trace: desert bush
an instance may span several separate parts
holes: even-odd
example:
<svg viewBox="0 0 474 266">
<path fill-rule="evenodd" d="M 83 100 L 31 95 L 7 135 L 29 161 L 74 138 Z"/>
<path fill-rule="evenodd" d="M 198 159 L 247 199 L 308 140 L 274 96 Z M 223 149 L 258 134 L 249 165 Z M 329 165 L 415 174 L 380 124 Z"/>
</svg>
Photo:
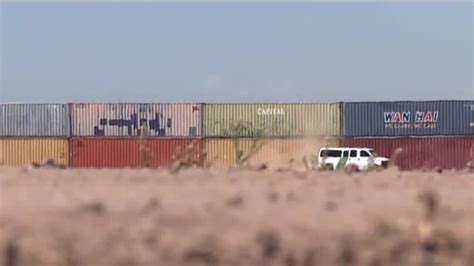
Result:
<svg viewBox="0 0 474 266">
<path fill-rule="evenodd" d="M 249 132 L 251 132 L 253 127 L 251 124 L 242 121 L 238 121 L 231 124 L 229 128 L 225 131 L 227 136 L 232 138 L 235 154 L 236 162 L 235 162 L 238 167 L 242 167 L 249 166 L 249 161 L 260 149 L 264 143 L 264 130 L 256 130 L 252 132 L 250 148 L 247 151 L 242 144 L 242 140 L 241 136 L 245 136 Z"/>
<path fill-rule="evenodd" d="M 149 168 L 151 165 L 151 154 L 148 142 L 149 130 L 147 125 L 146 124 L 142 126 L 142 134 L 140 135 L 139 142 L 140 165 L 143 168 Z"/>
</svg>

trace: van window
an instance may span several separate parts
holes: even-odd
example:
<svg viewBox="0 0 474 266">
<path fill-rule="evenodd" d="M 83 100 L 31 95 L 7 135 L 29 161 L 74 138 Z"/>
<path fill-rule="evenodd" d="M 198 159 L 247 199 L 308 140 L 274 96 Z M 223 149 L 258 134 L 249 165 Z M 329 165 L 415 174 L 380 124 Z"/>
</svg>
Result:
<svg viewBox="0 0 474 266">
<path fill-rule="evenodd" d="M 343 157 L 349 157 L 349 151 L 344 151 L 343 153 Z"/>
<path fill-rule="evenodd" d="M 357 157 L 357 150 L 351 150 L 350 153 L 350 157 Z"/>
<path fill-rule="evenodd" d="M 361 157 L 370 157 L 370 154 L 366 151 L 361 151 L 360 154 Z"/>
<path fill-rule="evenodd" d="M 320 157 L 341 157 L 342 152 L 339 150 L 322 150 L 320 154 Z"/>
</svg>

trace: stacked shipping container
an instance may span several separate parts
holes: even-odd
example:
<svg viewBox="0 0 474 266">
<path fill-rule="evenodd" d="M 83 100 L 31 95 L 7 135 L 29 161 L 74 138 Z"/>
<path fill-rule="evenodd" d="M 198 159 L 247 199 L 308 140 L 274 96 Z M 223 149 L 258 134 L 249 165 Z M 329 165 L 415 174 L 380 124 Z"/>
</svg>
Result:
<svg viewBox="0 0 474 266">
<path fill-rule="evenodd" d="M 146 164 L 152 167 L 164 167 L 170 165 L 173 161 L 173 157 L 187 149 L 195 156 L 199 156 L 202 152 L 202 142 L 200 138 L 202 130 L 202 104 L 182 103 L 93 103 L 86 104 L 76 103 L 70 105 L 71 117 L 72 138 L 70 142 L 71 158 L 71 166 L 78 167 L 112 168 L 117 167 L 137 167 Z M 145 163 L 144 156 L 148 156 L 149 162 Z M 140 141 L 140 137 L 144 137 L 147 141 Z"/>
<path fill-rule="evenodd" d="M 390 157 L 397 148 L 403 149 L 399 165 L 403 169 L 434 168 L 463 168 L 474 153 L 474 101 L 426 101 L 420 102 L 309 103 L 259 103 L 227 104 L 159 103 L 84 103 L 62 104 L 0 104 L 0 164 L 19 165 L 51 159 L 57 163 L 79 167 L 138 167 L 143 165 L 143 149 L 148 152 L 147 166 L 156 167 L 171 165 L 174 157 L 184 153 L 191 155 L 195 161 L 202 162 L 202 155 L 206 153 L 206 164 L 218 167 L 228 167 L 244 161 L 254 165 L 265 163 L 271 168 L 292 166 L 303 167 L 304 158 L 309 159 L 322 146 L 361 146 L 373 148 L 384 156 Z"/>
<path fill-rule="evenodd" d="M 0 107 L 0 164 L 13 165 L 19 165 L 28 164 L 34 162 L 40 163 L 47 160 L 52 160 L 58 164 L 67 165 L 69 154 L 67 142 L 67 138 L 70 134 L 69 109 L 66 104 L 2 104 Z"/>
<path fill-rule="evenodd" d="M 398 162 L 400 169 L 431 169 L 435 168 L 456 169 L 464 168 L 472 157 L 474 137 L 474 101 L 425 101 L 421 102 L 372 102 L 344 103 L 344 135 L 343 146 L 358 147 L 372 147 L 382 155 L 390 158 L 397 148 L 403 149 Z"/>
<path fill-rule="evenodd" d="M 234 166 L 240 162 L 244 162 L 253 165 L 264 163 L 271 168 L 287 167 L 291 164 L 297 167 L 302 167 L 304 160 L 310 161 L 315 150 L 323 146 L 338 146 L 342 120 L 341 103 L 239 103 L 235 104 L 204 104 L 204 129 L 206 157 L 206 164 L 217 167 L 227 167 Z"/>
</svg>

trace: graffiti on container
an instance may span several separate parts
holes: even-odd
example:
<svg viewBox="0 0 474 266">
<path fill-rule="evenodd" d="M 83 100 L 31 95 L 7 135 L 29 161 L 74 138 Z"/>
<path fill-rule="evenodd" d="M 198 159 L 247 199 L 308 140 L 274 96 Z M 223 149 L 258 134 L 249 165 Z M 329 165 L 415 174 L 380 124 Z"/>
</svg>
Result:
<svg viewBox="0 0 474 266">
<path fill-rule="evenodd" d="M 142 136 L 142 127 L 147 126 L 149 131 L 149 135 L 158 136 L 166 136 L 171 135 L 171 130 L 173 122 L 172 118 L 165 118 L 162 113 L 156 113 L 153 119 L 148 120 L 148 118 L 139 118 L 138 113 L 130 114 L 130 119 L 114 119 L 100 118 L 98 126 L 94 126 L 94 136 L 105 136 L 105 127 L 112 127 L 127 128 L 127 136 Z M 197 130 L 194 126 L 189 129 L 189 136 L 197 136 Z"/>
<path fill-rule="evenodd" d="M 385 128 L 403 129 L 404 128 L 436 128 L 439 115 L 439 111 L 416 111 L 415 114 L 413 124 L 412 121 L 412 115 L 410 111 L 402 112 L 395 112 L 384 112 L 384 120 Z"/>
<path fill-rule="evenodd" d="M 257 115 L 285 115 L 285 110 L 282 108 L 257 108 Z"/>
</svg>

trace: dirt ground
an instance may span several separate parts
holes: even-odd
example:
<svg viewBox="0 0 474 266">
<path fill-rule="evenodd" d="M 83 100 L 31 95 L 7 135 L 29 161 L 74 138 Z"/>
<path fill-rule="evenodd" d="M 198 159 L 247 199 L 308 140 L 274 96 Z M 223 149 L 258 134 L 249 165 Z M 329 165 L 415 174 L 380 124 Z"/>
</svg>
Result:
<svg viewBox="0 0 474 266">
<path fill-rule="evenodd" d="M 474 266 L 474 175 L 466 172 L 425 173 L 417 172 L 401 172 L 391 169 L 381 172 L 348 174 L 323 172 L 303 172 L 188 170 L 173 174 L 164 170 L 77 170 L 10 168 L 0 168 L 0 264 L 7 266 L 88 266 L 155 265 L 172 266 L 203 265 L 282 266 L 343 265 L 461 265 Z"/>
</svg>

